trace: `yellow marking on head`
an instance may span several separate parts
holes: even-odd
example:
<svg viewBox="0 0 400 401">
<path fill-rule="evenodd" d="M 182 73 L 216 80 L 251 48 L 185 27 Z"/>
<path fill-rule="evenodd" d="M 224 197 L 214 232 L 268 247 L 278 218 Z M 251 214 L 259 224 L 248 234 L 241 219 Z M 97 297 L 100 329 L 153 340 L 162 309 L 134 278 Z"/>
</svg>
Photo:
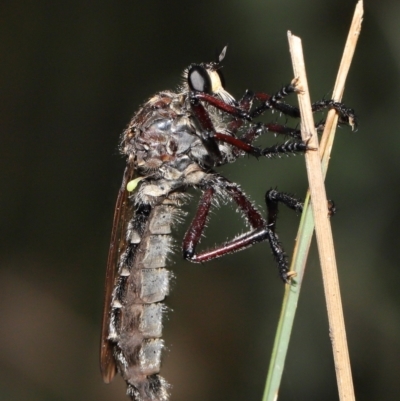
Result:
<svg viewBox="0 0 400 401">
<path fill-rule="evenodd" d="M 222 90 L 224 90 L 222 84 L 219 74 L 215 71 L 213 71 L 207 70 L 209 76 L 211 80 L 211 87 L 212 93 L 217 93 Z"/>
</svg>

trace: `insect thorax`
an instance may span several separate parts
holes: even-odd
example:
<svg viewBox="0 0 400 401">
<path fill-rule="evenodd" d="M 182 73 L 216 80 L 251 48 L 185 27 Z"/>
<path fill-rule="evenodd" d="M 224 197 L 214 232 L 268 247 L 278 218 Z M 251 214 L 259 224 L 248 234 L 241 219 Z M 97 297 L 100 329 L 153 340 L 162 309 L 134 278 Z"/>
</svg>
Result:
<svg viewBox="0 0 400 401">
<path fill-rule="evenodd" d="M 127 155 L 139 173 L 145 175 L 162 176 L 166 174 L 171 177 L 178 172 L 182 173 L 191 164 L 196 164 L 202 169 L 206 170 L 214 166 L 214 162 L 210 158 L 209 154 L 202 141 L 200 129 L 197 122 L 191 112 L 187 93 L 178 93 L 166 91 L 157 94 L 147 101 L 133 118 L 122 136 L 122 153 Z M 226 126 L 226 118 L 221 112 L 210 106 L 208 112 L 214 126 L 218 132 L 231 135 Z M 235 161 L 236 157 L 232 154 L 232 146 L 222 143 L 218 145 L 223 159 L 219 164 Z"/>
</svg>

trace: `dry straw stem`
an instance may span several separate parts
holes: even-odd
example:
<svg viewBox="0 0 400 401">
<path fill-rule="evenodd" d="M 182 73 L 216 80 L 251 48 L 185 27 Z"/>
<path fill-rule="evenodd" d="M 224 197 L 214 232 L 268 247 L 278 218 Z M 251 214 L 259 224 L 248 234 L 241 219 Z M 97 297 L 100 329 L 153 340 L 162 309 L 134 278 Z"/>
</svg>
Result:
<svg viewBox="0 0 400 401">
<path fill-rule="evenodd" d="M 333 100 L 340 102 L 342 98 L 345 86 L 345 82 L 348 74 L 357 43 L 361 30 L 361 26 L 363 18 L 363 1 L 359 0 L 356 6 L 353 18 L 347 39 L 342 58 L 332 96 Z M 320 152 L 322 155 L 323 173 L 325 177 L 330 155 L 334 139 L 338 118 L 338 116 L 335 110 L 330 110 L 328 114 L 323 134 L 321 139 Z"/>
<path fill-rule="evenodd" d="M 296 241 L 291 268 L 297 275 L 290 286 L 286 286 L 285 294 L 278 326 L 265 389 L 262 401 L 271 401 L 277 399 L 291 332 L 296 311 L 308 252 L 311 242 L 314 227 L 314 223 L 310 203 L 309 205 L 310 191 L 308 191 Z M 352 22 L 347 39 L 333 93 L 333 99 L 340 102 L 344 89 L 345 83 L 360 32 L 363 13 L 363 2 L 359 1 L 356 6 Z M 324 132 L 321 141 L 320 154 L 323 153 L 322 162 L 322 173 L 324 177 L 327 171 L 333 140 L 338 118 L 336 113 L 333 109 L 328 114 Z M 339 393 L 342 400 L 353 400 L 354 396 L 351 383 L 351 376 L 347 374 L 347 385 L 343 385 L 341 364 L 339 365 L 338 380 Z M 343 315 L 339 304 L 340 315 L 343 323 Z M 349 372 L 350 367 L 348 363 L 345 371 Z M 329 310 L 335 309 L 335 306 L 330 305 Z M 333 347 L 337 348 L 336 340 Z M 344 352 L 348 355 L 346 347 Z M 346 388 L 350 388 L 349 393 Z M 328 295 L 332 293 L 327 291 Z"/>
<path fill-rule="evenodd" d="M 315 228 L 324 285 L 331 339 L 333 350 L 340 400 L 354 400 L 354 394 L 345 329 L 334 248 L 328 208 L 321 163 L 318 152 L 306 152 L 306 161 L 307 171 L 310 188 L 311 199 Z M 311 106 L 301 42 L 300 38 L 289 34 L 289 44 L 291 52 L 294 74 L 298 78 L 301 91 L 298 95 L 301 118 L 301 130 L 303 140 L 309 140 L 309 146 L 318 149 L 318 139 L 314 123 Z"/>
<path fill-rule="evenodd" d="M 327 199 L 324 184 L 324 176 L 318 152 L 306 152 L 306 162 L 312 202 L 312 208 L 323 279 L 330 331 L 340 400 L 355 400 L 343 314 L 332 234 L 327 206 Z M 289 42 L 292 58 L 294 75 L 298 77 L 302 92 L 298 95 L 302 122 L 301 127 L 303 141 L 309 139 L 309 146 L 318 148 L 318 140 L 314 125 L 309 94 L 302 48 L 300 39 L 289 33 Z M 344 88 L 344 80 L 343 75 L 349 67 L 349 62 L 354 51 L 354 47 L 345 47 L 345 54 L 347 61 L 343 73 L 339 72 L 340 85 L 335 86 L 338 93 L 333 94 L 340 98 Z M 325 161 L 327 162 L 332 145 L 332 140 L 327 140 L 325 150 Z M 357 32 L 353 39 L 358 38 L 360 25 L 358 25 Z M 333 117 L 332 128 L 328 128 L 331 132 L 336 125 Z"/>
</svg>

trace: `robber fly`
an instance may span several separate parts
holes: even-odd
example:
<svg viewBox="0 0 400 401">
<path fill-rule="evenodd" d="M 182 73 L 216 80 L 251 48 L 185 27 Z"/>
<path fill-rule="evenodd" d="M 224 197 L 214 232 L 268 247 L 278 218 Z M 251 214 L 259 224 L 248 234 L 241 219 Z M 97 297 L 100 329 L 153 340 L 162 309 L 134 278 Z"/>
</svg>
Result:
<svg viewBox="0 0 400 401">
<path fill-rule="evenodd" d="M 202 263 L 244 249 L 256 243 L 268 240 L 282 280 L 289 282 L 288 261 L 275 232 L 277 205 L 281 202 L 298 211 L 302 211 L 302 203 L 286 194 L 271 190 L 266 193 L 267 215 L 266 220 L 237 184 L 217 173 L 214 168 L 234 161 L 246 154 L 261 158 L 287 153 L 304 152 L 308 150 L 307 143 L 302 141 L 298 130 L 274 123 L 254 123 L 254 119 L 269 109 L 276 110 L 291 117 L 299 117 L 299 110 L 283 101 L 284 96 L 297 91 L 293 83 L 284 87 L 273 96 L 247 91 L 239 102 L 225 90 L 221 67 L 226 51 L 226 46 L 215 62 L 190 65 L 183 73 L 183 83 L 177 91 L 165 91 L 155 94 L 136 113 L 122 135 L 120 149 L 127 158 L 127 164 L 116 203 L 106 275 L 105 296 L 101 344 L 101 370 L 105 383 L 110 382 L 118 370 L 127 383 L 127 394 L 135 401 L 167 401 L 169 396 L 169 384 L 159 375 L 162 350 L 165 346 L 162 337 L 162 318 L 166 311 L 163 301 L 168 294 L 171 274 L 166 268 L 172 248 L 171 228 L 182 220 L 181 206 L 188 200 L 187 189 L 193 187 L 202 192 L 197 211 L 183 239 L 183 257 L 192 262 Z M 216 198 L 233 200 L 252 229 L 213 249 L 195 252 L 202 235 L 211 206 Z M 342 122 L 356 124 L 353 110 L 331 100 L 325 100 L 313 104 L 313 111 L 333 108 L 337 110 Z M 284 143 L 262 149 L 252 144 L 261 134 L 271 131 L 292 138 Z"/>
</svg>

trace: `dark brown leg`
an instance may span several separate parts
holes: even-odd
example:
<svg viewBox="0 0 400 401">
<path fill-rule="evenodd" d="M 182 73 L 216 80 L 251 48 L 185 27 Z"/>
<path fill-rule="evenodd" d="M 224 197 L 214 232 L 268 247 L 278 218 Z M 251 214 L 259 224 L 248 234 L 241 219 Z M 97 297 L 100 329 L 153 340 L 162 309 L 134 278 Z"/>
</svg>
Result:
<svg viewBox="0 0 400 401">
<path fill-rule="evenodd" d="M 201 137 L 202 142 L 214 164 L 217 165 L 222 161 L 222 156 L 219 150 L 217 143 L 219 141 L 231 144 L 240 150 L 257 157 L 270 157 L 282 153 L 304 152 L 309 149 L 306 143 L 299 141 L 288 141 L 284 143 L 263 149 L 255 147 L 248 143 L 252 136 L 255 140 L 254 133 L 249 133 L 248 138 L 244 141 L 233 136 L 216 132 L 208 113 L 200 100 L 204 101 L 234 116 L 245 119 L 246 111 L 235 106 L 229 105 L 220 100 L 215 98 L 208 94 L 193 92 L 191 95 L 191 107 L 194 115 L 202 128 Z M 242 98 L 241 103 L 247 108 L 251 106 L 251 94 Z M 240 127 L 241 123 L 236 122 L 235 130 Z M 279 92 L 274 98 L 282 92 Z"/>
<path fill-rule="evenodd" d="M 218 133 L 216 133 L 212 136 L 217 140 L 223 142 L 228 143 L 234 146 L 243 151 L 256 157 L 272 157 L 278 154 L 282 154 L 300 152 L 304 152 L 308 150 L 312 150 L 308 146 L 306 142 L 298 141 L 287 141 L 282 144 L 273 145 L 273 146 L 262 149 L 253 146 L 249 144 L 244 142 L 240 139 L 233 137 L 229 135 Z"/>
<path fill-rule="evenodd" d="M 236 184 L 232 183 L 220 176 L 216 176 L 215 183 L 204 191 L 195 216 L 183 240 L 183 255 L 185 259 L 199 263 L 215 259 L 229 253 L 237 252 L 257 243 L 268 240 L 274 257 L 278 265 L 279 272 L 281 279 L 285 282 L 289 282 L 288 271 L 288 261 L 275 232 L 270 228 L 265 220 L 247 197 Z M 213 249 L 196 253 L 195 251 L 204 229 L 215 191 L 217 186 L 229 194 L 238 206 L 253 229 L 253 230 L 237 237 Z"/>
</svg>

